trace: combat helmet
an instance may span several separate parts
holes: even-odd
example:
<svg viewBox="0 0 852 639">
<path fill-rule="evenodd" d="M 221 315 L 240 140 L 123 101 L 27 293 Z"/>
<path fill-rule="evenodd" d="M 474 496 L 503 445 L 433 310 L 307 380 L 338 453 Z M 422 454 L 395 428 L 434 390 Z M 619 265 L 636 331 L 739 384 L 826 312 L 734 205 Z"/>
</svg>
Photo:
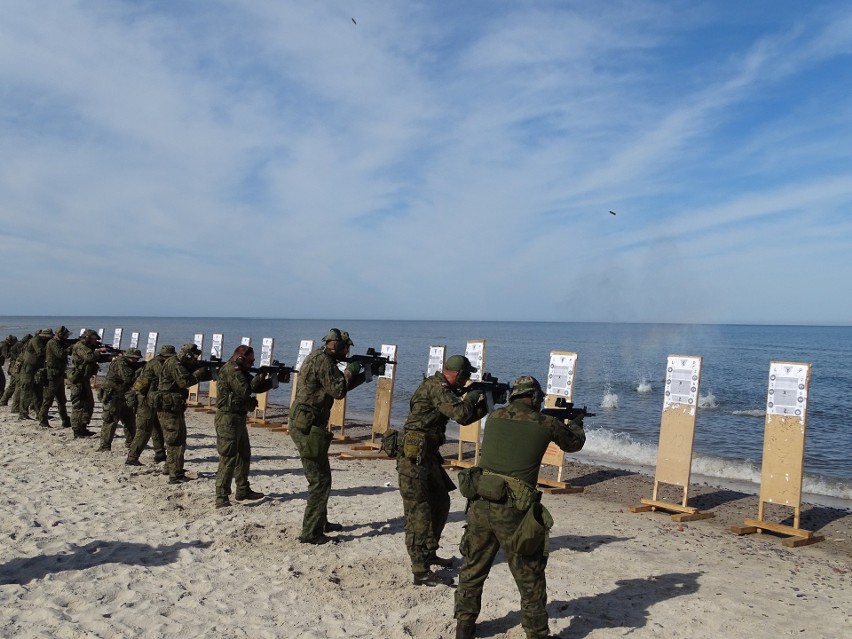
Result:
<svg viewBox="0 0 852 639">
<path fill-rule="evenodd" d="M 541 401 L 544 395 L 540 383 L 534 377 L 527 375 L 516 378 L 512 386 L 510 397 L 510 402 L 520 397 L 531 395 L 534 402 Z"/>
<path fill-rule="evenodd" d="M 143 353 L 137 348 L 131 347 L 124 352 L 124 356 L 128 358 L 141 358 Z"/>
<path fill-rule="evenodd" d="M 48 328 L 43 328 L 38 331 L 37 336 L 45 338 L 52 338 L 54 336 L 54 332 L 52 329 Z"/>
</svg>

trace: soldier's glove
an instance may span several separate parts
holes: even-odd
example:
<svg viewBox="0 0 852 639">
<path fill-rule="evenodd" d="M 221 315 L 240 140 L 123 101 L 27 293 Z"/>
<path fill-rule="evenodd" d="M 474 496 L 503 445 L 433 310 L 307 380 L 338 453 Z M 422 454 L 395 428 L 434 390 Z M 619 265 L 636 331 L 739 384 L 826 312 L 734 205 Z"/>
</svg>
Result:
<svg viewBox="0 0 852 639">
<path fill-rule="evenodd" d="M 266 375 L 270 378 L 271 382 L 271 389 L 275 389 L 279 387 L 279 380 L 278 375 L 267 371 Z"/>
<path fill-rule="evenodd" d="M 257 408 L 258 404 L 258 400 L 254 397 L 250 397 L 247 402 L 247 407 L 248 411 L 246 412 L 251 412 L 255 410 Z"/>
<path fill-rule="evenodd" d="M 347 365 L 345 370 L 350 373 L 353 378 L 360 374 L 362 370 L 362 366 L 360 362 L 354 361 L 347 364 Z"/>
<path fill-rule="evenodd" d="M 483 393 L 479 390 L 473 390 L 467 393 L 467 397 L 472 403 L 476 403 L 483 397 Z"/>
<path fill-rule="evenodd" d="M 573 417 L 570 421 L 570 424 L 578 427 L 582 429 L 585 415 L 586 414 L 581 412 Z"/>
</svg>

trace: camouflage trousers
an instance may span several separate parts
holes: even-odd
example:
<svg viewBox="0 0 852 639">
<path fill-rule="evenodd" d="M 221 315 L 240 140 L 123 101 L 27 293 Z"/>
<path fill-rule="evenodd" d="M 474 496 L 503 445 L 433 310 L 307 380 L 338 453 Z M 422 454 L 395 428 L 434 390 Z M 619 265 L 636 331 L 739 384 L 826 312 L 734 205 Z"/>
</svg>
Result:
<svg viewBox="0 0 852 639">
<path fill-rule="evenodd" d="M 528 639 L 549 637 L 548 620 L 545 608 L 547 598 L 545 570 L 547 562 L 547 555 L 524 556 L 507 551 L 507 546 L 525 514 L 509 504 L 492 503 L 483 499 L 477 499 L 470 504 L 466 529 L 461 541 L 460 548 L 464 561 L 459 573 L 458 586 L 455 595 L 454 617 L 458 620 L 475 622 L 480 612 L 483 587 L 498 550 L 502 547 L 506 556 L 507 563 L 518 587 L 521 598 L 521 622 Z"/>
<path fill-rule="evenodd" d="M 11 371 L 9 373 L 8 382 L 0 398 L 0 405 L 6 406 L 15 393 L 17 386 L 17 375 Z"/>
<path fill-rule="evenodd" d="M 157 414 L 150 406 L 148 400 L 144 399 L 139 404 L 136 415 L 135 428 L 135 434 L 128 453 L 128 460 L 138 461 L 150 440 L 156 456 L 165 456 L 165 446 L 163 432 Z"/>
<path fill-rule="evenodd" d="M 95 402 L 91 386 L 90 379 L 86 378 L 79 383 L 73 383 L 69 384 L 69 396 L 72 407 L 71 414 L 71 425 L 74 432 L 77 433 L 86 430 L 91 421 L 94 410 Z"/>
<path fill-rule="evenodd" d="M 49 410 L 56 400 L 57 411 L 63 424 L 67 426 L 70 422 L 66 406 L 65 379 L 62 375 L 48 378 L 42 390 L 42 402 L 38 412 L 38 418 L 40 422 L 47 422 Z"/>
<path fill-rule="evenodd" d="M 217 412 L 214 422 L 217 436 L 217 451 L 219 455 L 219 463 L 215 483 L 215 494 L 217 500 L 226 500 L 231 493 L 231 482 L 235 479 L 237 496 L 243 495 L 249 492 L 250 488 L 248 477 L 249 473 L 251 451 L 245 413 L 235 413 Z"/>
<path fill-rule="evenodd" d="M 450 491 L 454 490 L 455 486 L 443 468 L 438 457 L 430 457 L 420 465 L 404 457 L 397 459 L 400 492 L 403 500 L 405 524 L 405 541 L 414 573 L 426 572 L 429 568 L 429 558 L 438 551 L 440 539 L 448 518 L 450 507 Z"/>
<path fill-rule="evenodd" d="M 24 373 L 23 371 L 19 373 L 17 382 L 18 386 L 19 399 L 18 410 L 22 416 L 28 414 L 31 408 L 36 412 L 40 407 L 42 400 L 42 387 L 37 383 L 33 372 Z"/>
<path fill-rule="evenodd" d="M 135 414 L 127 404 L 122 393 L 112 395 L 104 393 L 103 420 L 100 436 L 100 449 L 110 449 L 119 421 L 123 427 L 126 447 L 129 449 L 134 439 L 135 433 Z"/>
<path fill-rule="evenodd" d="M 323 533 L 327 522 L 327 507 L 332 484 L 332 478 L 330 465 L 327 454 L 321 454 L 318 459 L 305 458 L 305 448 L 308 435 L 295 427 L 290 427 L 289 432 L 299 452 L 303 469 L 308 483 L 308 497 L 303 519 L 301 539 L 313 539 Z"/>
<path fill-rule="evenodd" d="M 164 411 L 157 411 L 157 417 L 162 428 L 166 451 L 166 458 L 165 469 L 172 480 L 176 479 L 185 475 L 184 463 L 187 438 L 187 429 L 184 412 L 175 413 Z"/>
</svg>

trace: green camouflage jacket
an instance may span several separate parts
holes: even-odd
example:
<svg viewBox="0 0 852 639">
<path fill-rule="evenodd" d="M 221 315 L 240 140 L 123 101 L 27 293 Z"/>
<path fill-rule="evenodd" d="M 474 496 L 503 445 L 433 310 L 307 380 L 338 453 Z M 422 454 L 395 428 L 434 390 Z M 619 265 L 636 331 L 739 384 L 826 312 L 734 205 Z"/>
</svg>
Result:
<svg viewBox="0 0 852 639">
<path fill-rule="evenodd" d="M 435 438 L 437 445 L 444 444 L 446 425 L 450 419 L 462 425 L 469 424 L 483 417 L 487 412 L 487 407 L 484 402 L 471 401 L 468 397 L 458 396 L 441 372 L 436 372 L 433 376 L 426 378 L 415 391 L 410 401 L 410 413 L 404 425 L 405 430 L 423 432 Z"/>
<path fill-rule="evenodd" d="M 306 357 L 299 371 L 297 382 L 296 396 L 289 414 L 289 422 L 306 432 L 313 424 L 322 428 L 327 427 L 334 400 L 345 398 L 348 388 L 346 377 L 338 368 L 337 361 L 324 346 L 315 350 Z"/>
<path fill-rule="evenodd" d="M 253 376 L 230 361 L 222 365 L 219 370 L 216 382 L 217 396 L 216 408 L 222 412 L 244 414 L 250 411 L 250 401 L 252 393 L 262 393 L 268 391 L 272 386 L 272 379 L 268 377 Z"/>
<path fill-rule="evenodd" d="M 104 384 L 104 389 L 117 393 L 123 394 L 130 390 L 136 376 L 136 372 L 130 365 L 124 355 L 118 355 L 110 364 Z"/>
<path fill-rule="evenodd" d="M 166 359 L 159 374 L 158 389 L 158 393 L 176 393 L 181 395 L 185 400 L 189 394 L 188 389 L 198 383 L 198 378 L 186 368 L 177 356 L 173 356 Z"/>
<path fill-rule="evenodd" d="M 45 367 L 47 370 L 48 379 L 54 379 L 60 377 L 64 377 L 67 364 L 68 349 L 64 346 L 59 338 L 53 338 L 48 341 L 46 348 L 45 361 Z"/>
</svg>

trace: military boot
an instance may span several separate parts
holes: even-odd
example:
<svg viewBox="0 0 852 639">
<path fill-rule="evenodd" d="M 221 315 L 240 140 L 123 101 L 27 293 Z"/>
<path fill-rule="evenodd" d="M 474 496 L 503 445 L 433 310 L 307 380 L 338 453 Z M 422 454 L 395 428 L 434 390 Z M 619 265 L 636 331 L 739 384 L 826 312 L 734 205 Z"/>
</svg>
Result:
<svg viewBox="0 0 852 639">
<path fill-rule="evenodd" d="M 44 428 L 51 428 L 51 425 L 47 419 L 45 418 L 46 419 L 42 419 L 39 423 L 40 426 Z"/>
<path fill-rule="evenodd" d="M 473 639 L 475 636 L 475 622 L 469 621 L 457 621 L 455 639 Z"/>
<path fill-rule="evenodd" d="M 452 578 L 442 576 L 432 572 L 421 572 L 413 574 L 413 585 L 434 587 L 440 585 L 452 586 L 454 582 Z"/>
<path fill-rule="evenodd" d="M 71 428 L 71 424 L 70 417 L 66 415 L 61 417 L 62 425 L 63 428 Z"/>
</svg>

